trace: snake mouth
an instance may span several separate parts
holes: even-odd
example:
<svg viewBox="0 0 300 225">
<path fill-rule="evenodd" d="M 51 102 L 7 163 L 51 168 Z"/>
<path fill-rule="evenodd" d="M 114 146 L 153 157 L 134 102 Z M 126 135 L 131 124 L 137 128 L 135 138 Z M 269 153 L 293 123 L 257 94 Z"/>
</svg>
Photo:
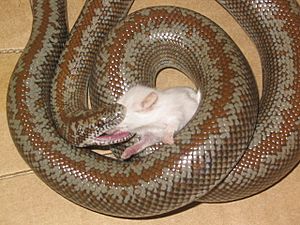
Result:
<svg viewBox="0 0 300 225">
<path fill-rule="evenodd" d="M 99 136 L 95 138 L 97 142 L 102 142 L 100 143 L 108 145 L 115 144 L 127 141 L 133 137 L 134 135 L 135 134 L 131 133 L 128 131 L 115 130 L 115 131 L 104 133 L 104 134 Z"/>
</svg>

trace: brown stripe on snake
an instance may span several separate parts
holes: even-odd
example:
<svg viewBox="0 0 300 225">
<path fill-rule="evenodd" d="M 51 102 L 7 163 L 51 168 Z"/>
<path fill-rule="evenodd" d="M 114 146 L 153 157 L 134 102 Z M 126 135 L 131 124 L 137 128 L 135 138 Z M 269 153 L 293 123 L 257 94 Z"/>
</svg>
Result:
<svg viewBox="0 0 300 225">
<path fill-rule="evenodd" d="M 243 56 L 227 35 L 204 17 L 190 11 L 171 7 L 147 9 L 134 14 L 117 26 L 116 31 L 135 17 L 148 19 L 157 12 L 157 16 L 148 22 L 148 33 L 159 35 L 152 40 L 161 40 L 164 33 L 167 43 L 159 49 L 148 45 L 149 60 L 145 65 L 152 67 L 140 72 L 126 70 L 124 78 L 103 73 L 102 69 L 105 65 L 105 49 L 113 35 L 108 37 L 108 42 L 102 46 L 97 62 L 102 64 L 96 66 L 95 71 L 100 77 L 97 81 L 100 86 L 91 88 L 93 110 L 87 111 L 86 99 L 78 99 L 86 90 L 86 78 L 79 77 L 71 86 L 63 86 L 66 90 L 56 90 L 54 96 L 60 91 L 67 93 L 74 87 L 80 91 L 71 94 L 71 108 L 68 101 L 59 109 L 53 104 L 54 112 L 73 116 L 80 115 L 73 121 L 84 121 L 86 115 L 96 112 L 100 121 L 91 121 L 101 125 L 96 131 L 96 135 L 115 125 L 123 116 L 122 109 L 115 105 L 105 106 L 106 103 L 112 103 L 131 86 L 137 83 L 142 83 L 153 86 L 157 71 L 167 66 L 172 66 L 186 73 L 203 92 L 204 97 L 197 114 L 185 128 L 176 135 L 174 145 L 158 145 L 156 150 L 152 153 L 132 162 L 124 162 L 104 157 L 85 149 L 75 148 L 58 135 L 51 112 L 50 95 L 54 71 L 66 37 L 65 2 L 61 0 L 35 1 L 33 3 L 34 22 L 32 35 L 18 63 L 10 81 L 7 102 L 8 121 L 12 137 L 21 155 L 40 178 L 58 193 L 76 203 L 95 211 L 111 215 L 127 217 L 142 217 L 155 215 L 173 210 L 202 197 L 201 201 L 223 201 L 242 198 L 256 193 L 275 183 L 299 162 L 299 35 L 299 7 L 295 1 L 272 0 L 264 1 L 221 1 L 249 33 L 256 43 L 261 54 L 264 71 L 264 88 L 257 128 L 248 150 L 243 154 L 254 124 L 257 95 L 252 76 L 246 77 L 250 70 Z M 71 35 L 71 39 L 76 32 L 80 34 L 93 32 L 88 24 L 84 28 L 79 24 L 84 20 L 92 22 L 89 18 L 99 6 L 110 3 L 119 9 L 112 16 L 118 18 L 125 14 L 132 1 L 106 1 L 88 1 L 79 21 Z M 150 39 L 145 39 L 147 32 L 131 35 L 143 37 L 124 42 L 125 62 L 114 63 L 115 66 L 125 66 L 130 69 L 136 65 L 143 65 L 129 57 L 137 59 L 138 53 L 126 50 L 135 50 L 132 46 L 145 46 Z M 190 29 L 181 23 L 187 18 L 193 22 L 195 17 L 198 22 L 193 23 L 193 32 L 186 32 Z M 72 138 L 72 132 L 67 133 L 58 131 L 74 144 L 81 144 Z M 155 60 L 155 54 L 163 54 L 167 61 Z M 170 46 L 179 43 L 186 51 Z M 172 23 L 165 23 L 159 20 L 173 18 Z M 107 120 L 102 117 L 101 111 L 107 113 L 103 116 L 112 116 Z M 90 69 L 83 64 L 83 74 Z M 61 121 L 59 117 L 55 117 L 57 127 Z M 84 10 L 94 3 L 93 10 Z M 88 140 L 84 133 L 82 141 Z M 61 74 L 68 75 L 68 69 Z M 69 50 L 73 45 L 70 40 Z M 215 45 L 216 52 L 211 49 Z M 196 32 L 199 27 L 202 32 Z M 62 122 L 70 123 L 68 119 Z M 225 52 L 219 53 L 222 48 Z M 176 23 L 177 19 L 183 21 Z"/>
</svg>

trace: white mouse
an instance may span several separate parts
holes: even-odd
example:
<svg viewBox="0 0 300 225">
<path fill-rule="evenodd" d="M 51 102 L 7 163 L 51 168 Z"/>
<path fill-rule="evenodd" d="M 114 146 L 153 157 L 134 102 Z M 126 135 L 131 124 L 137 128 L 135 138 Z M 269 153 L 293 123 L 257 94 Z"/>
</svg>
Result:
<svg viewBox="0 0 300 225">
<path fill-rule="evenodd" d="M 174 143 L 173 137 L 175 132 L 183 128 L 192 117 L 196 111 L 200 102 L 201 96 L 201 92 L 195 92 L 193 89 L 185 87 L 180 87 L 170 88 L 162 91 L 144 86 L 138 85 L 133 87 L 121 97 L 117 102 L 126 107 L 127 111 L 124 120 L 115 128 L 109 132 L 109 134 L 126 132 L 135 133 L 140 137 L 140 141 L 125 149 L 121 157 L 123 159 L 127 159 L 141 151 L 147 147 L 152 145 L 158 142 L 162 142 L 166 144 L 170 144 Z"/>
</svg>

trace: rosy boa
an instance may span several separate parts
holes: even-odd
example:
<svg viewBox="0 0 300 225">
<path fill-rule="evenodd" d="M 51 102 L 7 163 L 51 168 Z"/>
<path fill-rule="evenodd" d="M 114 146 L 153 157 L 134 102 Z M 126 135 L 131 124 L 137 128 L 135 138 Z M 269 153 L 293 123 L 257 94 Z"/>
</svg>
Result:
<svg viewBox="0 0 300 225">
<path fill-rule="evenodd" d="M 222 0 L 218 1 L 243 27 L 255 43 L 262 61 L 263 75 L 263 93 L 258 106 L 258 96 L 255 82 L 248 64 L 235 44 L 217 25 L 197 13 L 172 7 L 158 7 L 136 12 L 117 25 L 126 15 L 133 1 L 125 0 L 88 0 L 68 39 L 65 0 L 33 0 L 33 26 L 30 39 L 17 64 L 9 84 L 7 113 L 11 135 L 21 155 L 39 177 L 54 190 L 71 201 L 97 212 L 122 217 L 148 217 L 168 212 L 186 205 L 194 201 L 207 202 L 224 202 L 248 197 L 264 190 L 280 180 L 296 166 L 300 158 L 300 18 L 300 8 L 295 0 Z M 86 148 L 72 147 L 99 144 L 96 137 L 121 121 L 124 116 L 124 108 L 114 103 L 130 86 L 139 83 L 154 86 L 157 73 L 167 67 L 173 67 L 185 73 L 203 93 L 203 100 L 196 115 L 185 128 L 175 135 L 175 145 L 158 144 L 152 147 L 152 154 L 137 157 L 130 161 L 122 161 L 99 155 Z M 88 108 L 86 95 L 89 80 L 92 109 Z M 124 144 L 116 148 L 124 148 Z"/>
</svg>

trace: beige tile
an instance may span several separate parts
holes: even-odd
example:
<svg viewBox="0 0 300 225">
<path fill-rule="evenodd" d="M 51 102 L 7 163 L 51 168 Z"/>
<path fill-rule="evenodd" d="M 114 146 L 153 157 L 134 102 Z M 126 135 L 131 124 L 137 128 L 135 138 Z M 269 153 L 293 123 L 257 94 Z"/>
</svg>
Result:
<svg viewBox="0 0 300 225">
<path fill-rule="evenodd" d="M 0 14 L 1 18 L 0 23 L 0 49 L 15 48 L 23 48 L 26 43 L 30 33 L 32 20 L 32 16 L 30 6 L 28 0 L 2 0 L 0 3 L 0 7 L 1 9 Z"/>
<path fill-rule="evenodd" d="M 85 1 L 86 0 L 67 0 L 67 2 L 68 10 L 67 8 L 69 23 L 69 27 L 71 28 L 76 20 L 78 16 Z"/>
<path fill-rule="evenodd" d="M 26 44 L 28 39 L 30 35 L 32 20 L 32 15 L 29 0 L 0 0 L 0 18 L 1 16 L 0 25 L 0 50 L 9 49 L 23 49 Z M 84 0 L 68 0 L 69 25 L 72 26 L 80 11 L 83 4 Z"/>
<path fill-rule="evenodd" d="M 191 80 L 182 73 L 174 69 L 165 69 L 159 73 L 156 82 L 156 84 L 158 88 L 163 89 L 170 87 L 182 86 L 195 87 Z"/>
<path fill-rule="evenodd" d="M 298 225 L 300 220 L 299 205 L 300 190 L 300 169 L 298 168 L 284 180 L 279 184 L 269 190 L 251 198 L 236 202 L 223 204 L 205 204 L 199 205 L 176 214 L 154 219 L 140 220 L 132 220 L 115 218 L 95 213 L 74 204 L 70 202 L 54 192 L 43 183 L 33 174 L 16 177 L 12 179 L 6 179 L 0 180 L 0 201 L 2 206 L 0 212 L 0 224 L 9 225 L 41 225 L 69 224 L 76 225 L 100 224 L 103 225 L 133 225 L 137 224 L 150 225 L 160 225 L 164 224 L 173 225 L 182 224 L 205 225 L 272 225 Z"/>
<path fill-rule="evenodd" d="M 18 58 L 19 58 L 19 54 L 0 54 L 0 102 L 0 125 L 1 123 L 0 135 L 1 139 L 0 140 L 0 155 L 3 157 L 0 157 L 0 176 L 24 170 L 28 170 L 29 168 L 25 163 L 18 153 L 16 149 L 10 136 L 7 122 L 6 113 L 6 98 L 8 82 Z"/>
</svg>

